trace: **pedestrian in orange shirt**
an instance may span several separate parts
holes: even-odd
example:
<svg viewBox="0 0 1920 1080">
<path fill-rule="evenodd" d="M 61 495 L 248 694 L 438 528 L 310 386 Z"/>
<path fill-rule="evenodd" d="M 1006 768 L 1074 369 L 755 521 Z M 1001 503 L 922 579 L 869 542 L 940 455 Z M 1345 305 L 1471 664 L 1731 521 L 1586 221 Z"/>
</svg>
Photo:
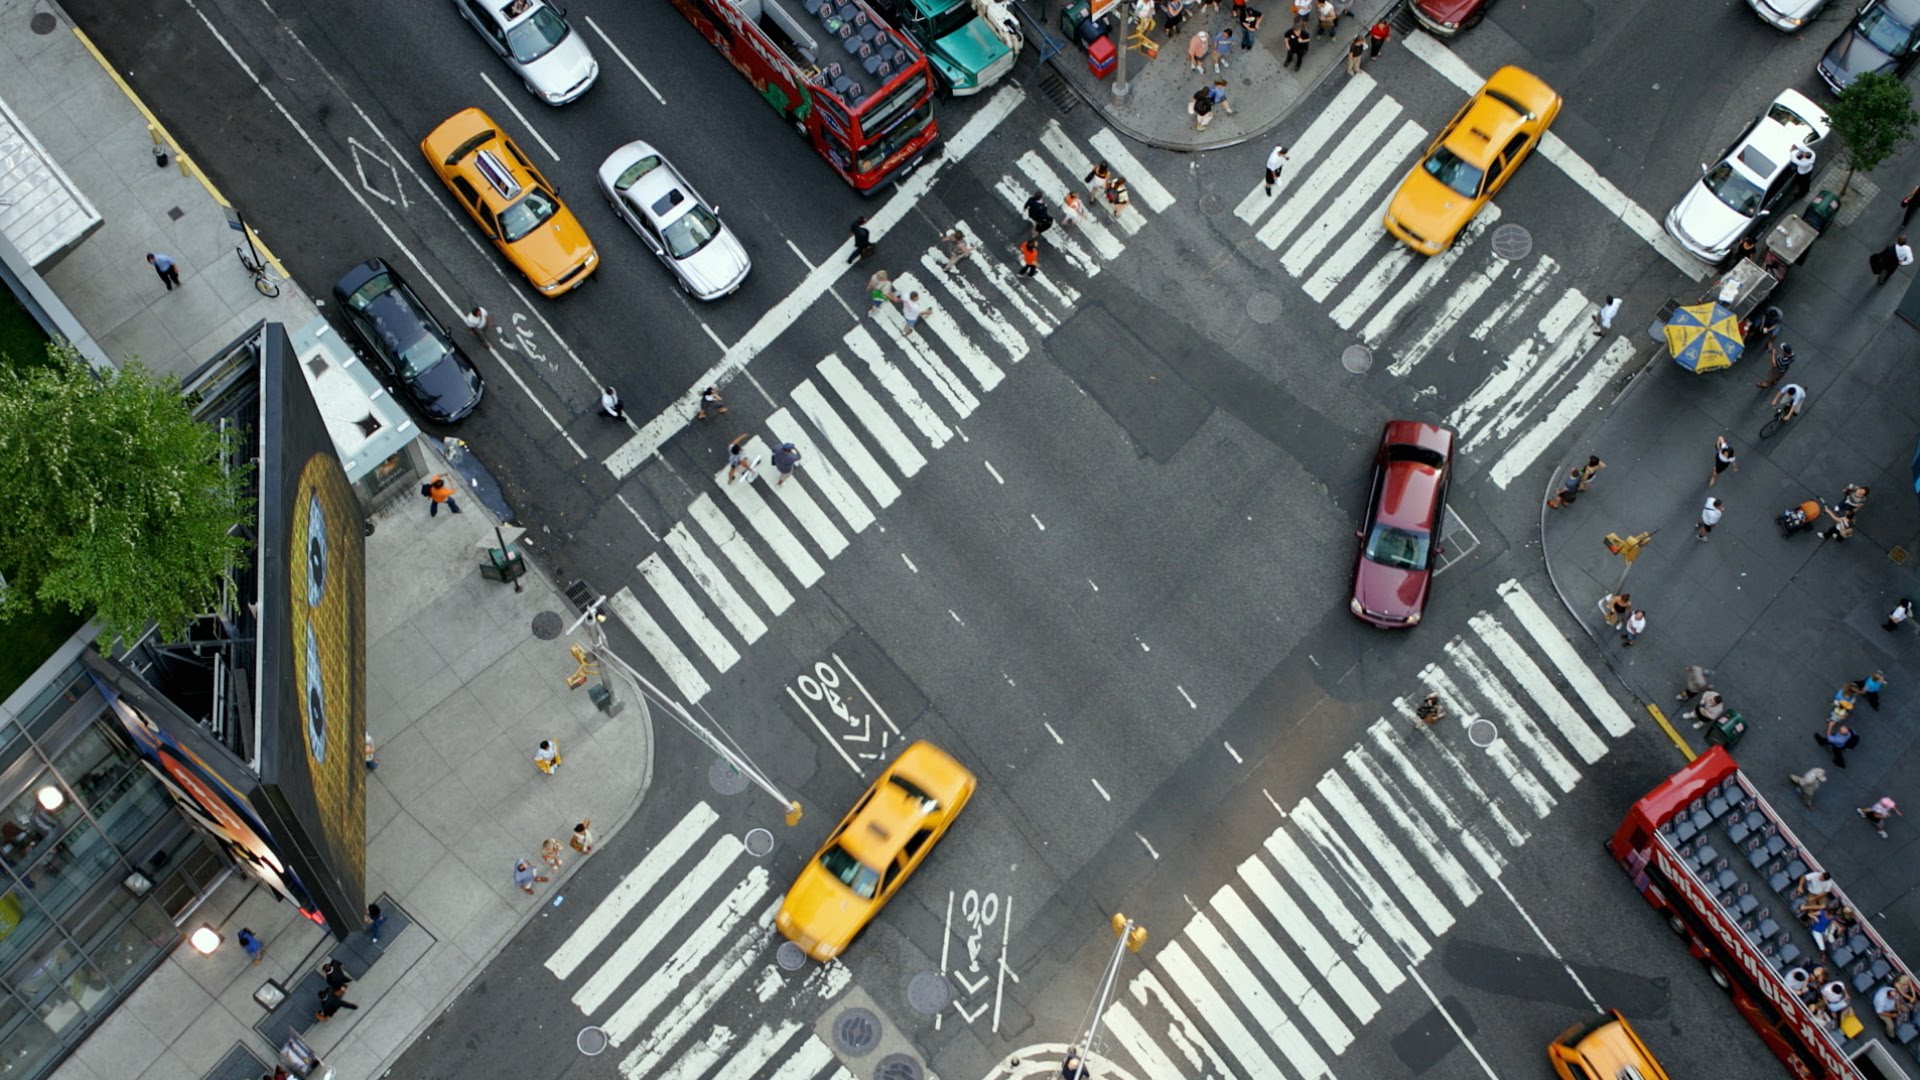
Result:
<svg viewBox="0 0 1920 1080">
<path fill-rule="evenodd" d="M 1022 242 L 1019 246 L 1022 267 L 1019 272 L 1021 276 L 1033 277 L 1037 275 L 1038 269 L 1039 246 L 1036 240 L 1030 239 Z"/>
<path fill-rule="evenodd" d="M 445 503 L 454 515 L 462 512 L 453 496 L 455 490 L 446 482 L 445 474 L 438 474 L 422 486 L 421 494 L 430 500 L 430 517 L 436 516 L 441 505 Z"/>
</svg>

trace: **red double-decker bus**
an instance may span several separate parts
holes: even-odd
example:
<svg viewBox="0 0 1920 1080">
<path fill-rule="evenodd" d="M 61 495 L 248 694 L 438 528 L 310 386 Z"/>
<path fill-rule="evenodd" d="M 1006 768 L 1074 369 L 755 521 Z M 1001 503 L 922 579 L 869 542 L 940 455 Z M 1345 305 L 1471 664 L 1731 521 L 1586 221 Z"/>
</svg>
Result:
<svg viewBox="0 0 1920 1080">
<path fill-rule="evenodd" d="M 878 16 L 863 0 L 673 0 L 674 4 L 855 189 L 866 194 L 911 172 L 935 146 L 938 128 L 931 112 L 935 86 L 929 62 L 910 40 Z"/>
<path fill-rule="evenodd" d="M 1796 888 L 1807 873 L 1825 870 L 1754 787 L 1724 748 L 1714 747 L 1637 801 L 1606 846 L 1648 903 L 1660 912 L 1792 1075 L 1807 1080 L 1898 1080 L 1920 1076 L 1920 1017 L 1902 1013 L 1889 1032 L 1876 1012 L 1874 999 L 1910 970 L 1836 883 L 1826 897 L 1827 910 L 1853 913 L 1822 946 L 1798 917 Z M 1837 981 L 1848 998 L 1845 1012 L 1832 1012 L 1821 997 L 1822 985 Z M 1795 988 L 1809 974 L 1816 985 Z"/>
</svg>

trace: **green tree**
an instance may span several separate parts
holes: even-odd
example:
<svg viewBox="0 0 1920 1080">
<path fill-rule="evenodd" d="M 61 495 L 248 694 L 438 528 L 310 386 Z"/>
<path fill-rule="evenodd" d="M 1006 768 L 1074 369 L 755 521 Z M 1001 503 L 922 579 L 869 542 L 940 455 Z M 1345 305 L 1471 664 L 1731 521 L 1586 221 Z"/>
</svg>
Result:
<svg viewBox="0 0 1920 1080">
<path fill-rule="evenodd" d="M 1899 78 L 1881 73 L 1863 73 L 1838 95 L 1828 110 L 1834 131 L 1845 147 L 1848 168 L 1841 194 L 1845 194 L 1855 171 L 1871 171 L 1879 166 L 1903 143 L 1911 139 L 1920 117 L 1913 109 L 1910 90 Z"/>
<path fill-rule="evenodd" d="M 250 547 L 237 528 L 251 516 L 244 475 L 225 466 L 233 437 L 195 420 L 174 379 L 157 379 L 136 363 L 96 373 L 69 344 L 48 345 L 48 366 L 0 365 L 0 566 L 10 587 L 0 597 L 0 616 L 60 608 L 101 618 L 103 645 L 120 635 L 130 640 L 155 622 L 167 633 L 179 632 L 195 616 L 211 609 Z"/>
</svg>

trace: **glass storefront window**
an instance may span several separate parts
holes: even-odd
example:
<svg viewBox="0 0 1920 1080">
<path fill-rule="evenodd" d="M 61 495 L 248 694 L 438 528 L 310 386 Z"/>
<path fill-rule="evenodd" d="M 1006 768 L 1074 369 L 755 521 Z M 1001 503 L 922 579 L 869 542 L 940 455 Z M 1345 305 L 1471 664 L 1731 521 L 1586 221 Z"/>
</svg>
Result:
<svg viewBox="0 0 1920 1080">
<path fill-rule="evenodd" d="M 34 898 L 56 917 L 64 916 L 77 897 L 104 877 L 119 877 L 117 852 L 91 821 L 83 818 L 45 848 L 39 857 L 22 875 L 22 883 L 35 890 Z"/>
<path fill-rule="evenodd" d="M 27 891 L 24 886 L 16 886 L 0 895 L 0 971 L 9 966 L 26 950 L 35 945 L 49 929 L 50 921 L 43 910 L 25 895 Z"/>
<path fill-rule="evenodd" d="M 94 687 L 83 665 L 76 661 L 57 677 L 22 709 L 19 714 L 29 730 L 37 736 L 42 735 L 68 711 L 70 707 Z M 18 735 L 18 730 L 8 724 L 0 735 L 0 747 L 10 742 Z"/>
<path fill-rule="evenodd" d="M 0 1077 L 10 1078 L 32 1076 L 59 1050 L 59 1040 L 48 1027 L 9 995 L 0 992 Z"/>
<path fill-rule="evenodd" d="M 151 903 L 140 903 L 134 910 L 132 918 L 115 926 L 91 953 L 93 964 L 112 980 L 119 992 L 125 992 L 179 936 L 178 930 L 159 908 Z"/>
<path fill-rule="evenodd" d="M 53 759 L 58 772 L 86 804 L 93 804 L 104 793 L 114 788 L 128 770 L 137 767 L 137 760 L 130 747 L 103 722 L 96 722 L 82 731 L 75 740 Z"/>
<path fill-rule="evenodd" d="M 157 780 L 142 766 L 125 774 L 113 788 L 103 793 L 90 804 L 90 809 L 106 835 L 130 862 L 141 862 L 148 852 L 136 852 L 134 848 L 173 805 L 170 798 Z"/>
<path fill-rule="evenodd" d="M 55 933 L 44 936 L 38 945 L 5 974 L 6 981 L 25 1000 L 34 1005 L 44 1019 L 48 1017 L 47 1001 L 64 997 L 63 983 L 83 965 L 81 955 L 61 936 Z M 61 1031 L 65 1025 L 49 1022 L 49 1026 Z"/>
<path fill-rule="evenodd" d="M 70 824 L 84 819 L 71 797 L 50 770 L 43 770 L 0 814 L 0 860 L 31 887 L 35 883 L 26 869 L 61 843 Z"/>
</svg>

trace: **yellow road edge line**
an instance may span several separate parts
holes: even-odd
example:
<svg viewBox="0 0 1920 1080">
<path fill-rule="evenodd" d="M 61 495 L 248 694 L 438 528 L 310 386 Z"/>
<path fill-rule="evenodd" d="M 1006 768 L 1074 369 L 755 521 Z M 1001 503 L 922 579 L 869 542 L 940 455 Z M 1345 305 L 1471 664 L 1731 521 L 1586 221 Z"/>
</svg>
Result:
<svg viewBox="0 0 1920 1080">
<path fill-rule="evenodd" d="M 1650 702 L 1643 706 L 1688 762 L 1694 761 L 1697 755 L 1681 734 L 1673 727 L 1662 710 L 1657 704 Z"/>
<path fill-rule="evenodd" d="M 150 130 L 155 133 L 167 144 L 185 172 L 199 183 L 219 206 L 230 208 L 234 207 L 207 178 L 171 134 L 121 76 L 79 26 L 70 26 L 71 32 L 121 90 L 126 98 L 145 118 Z M 290 279 L 283 265 L 258 236 L 250 224 L 245 224 L 248 236 L 266 260 L 270 261 L 282 279 Z"/>
</svg>

